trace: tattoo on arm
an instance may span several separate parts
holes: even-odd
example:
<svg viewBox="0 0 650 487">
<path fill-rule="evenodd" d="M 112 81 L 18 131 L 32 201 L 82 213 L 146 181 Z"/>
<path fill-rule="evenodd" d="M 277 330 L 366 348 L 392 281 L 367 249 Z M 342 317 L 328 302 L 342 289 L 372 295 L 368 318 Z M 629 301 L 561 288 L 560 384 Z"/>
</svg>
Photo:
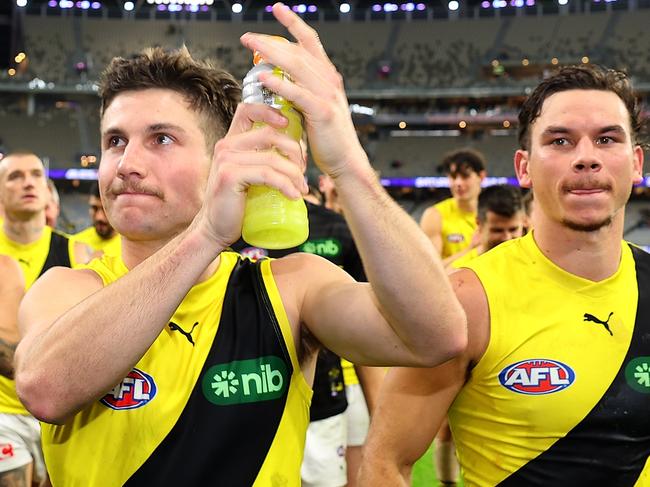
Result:
<svg viewBox="0 0 650 487">
<path fill-rule="evenodd" d="M 30 487 L 28 484 L 28 474 L 32 464 L 29 464 L 13 470 L 4 472 L 0 472 L 0 487 Z"/>
<path fill-rule="evenodd" d="M 17 345 L 18 344 L 11 344 L 0 338 L 0 375 L 4 376 L 10 379 L 14 379 L 14 355 Z M 2 487 L 1 483 L 0 487 Z"/>
</svg>

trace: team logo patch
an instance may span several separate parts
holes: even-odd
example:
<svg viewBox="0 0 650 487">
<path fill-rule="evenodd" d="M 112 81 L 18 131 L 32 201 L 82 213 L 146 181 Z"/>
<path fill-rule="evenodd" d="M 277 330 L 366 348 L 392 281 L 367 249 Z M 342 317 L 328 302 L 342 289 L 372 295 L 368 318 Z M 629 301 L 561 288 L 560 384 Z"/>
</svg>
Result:
<svg viewBox="0 0 650 487">
<path fill-rule="evenodd" d="M 128 375 L 107 394 L 99 402 L 115 410 L 123 410 L 139 408 L 147 404 L 155 397 L 157 390 L 156 385 L 152 377 L 138 369 L 134 368 Z"/>
<path fill-rule="evenodd" d="M 326 258 L 329 257 L 335 257 L 341 254 L 342 247 L 341 243 L 338 239 L 330 238 L 325 239 L 321 239 L 309 240 L 302 244 L 299 248 L 300 251 L 313 254 L 319 255 Z"/>
<path fill-rule="evenodd" d="M 465 239 L 464 235 L 456 233 L 452 233 L 447 236 L 447 241 L 451 243 L 460 243 L 464 241 Z"/>
<path fill-rule="evenodd" d="M 569 366 L 560 362 L 548 359 L 532 359 L 518 362 L 504 368 L 499 375 L 499 382 L 506 388 L 514 392 L 529 395 L 542 395 L 557 392 L 570 386 L 575 380 L 575 373 Z"/>
<path fill-rule="evenodd" d="M 237 361 L 215 365 L 209 368 L 202 378 L 202 388 L 204 396 L 207 400 L 216 405 L 223 406 L 246 403 L 258 402 L 276 399 L 282 396 L 288 388 L 290 377 L 289 372 L 283 360 L 275 356 L 266 356 L 253 359 Z"/>
<path fill-rule="evenodd" d="M 629 361 L 625 369 L 625 377 L 628 385 L 634 390 L 641 393 L 650 394 L 650 357 L 646 356 L 637 357 Z"/>
</svg>

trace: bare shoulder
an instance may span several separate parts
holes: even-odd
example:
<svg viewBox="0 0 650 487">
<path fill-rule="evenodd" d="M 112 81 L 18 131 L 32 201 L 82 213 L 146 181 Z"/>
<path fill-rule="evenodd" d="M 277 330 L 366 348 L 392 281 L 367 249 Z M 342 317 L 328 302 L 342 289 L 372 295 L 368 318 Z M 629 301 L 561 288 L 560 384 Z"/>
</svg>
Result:
<svg viewBox="0 0 650 487">
<path fill-rule="evenodd" d="M 477 363 L 483 355 L 489 342 L 490 334 L 490 315 L 488 302 L 486 294 L 482 284 L 478 276 L 471 270 L 466 268 L 462 268 L 450 274 L 449 277 L 454 291 L 457 297 L 464 309 L 467 317 L 468 335 L 468 341 L 467 354 L 471 364 Z"/>
<path fill-rule="evenodd" d="M 423 213 L 421 219 L 421 223 L 435 224 L 440 222 L 442 217 L 438 209 L 433 205 L 427 208 Z"/>
<path fill-rule="evenodd" d="M 14 259 L 7 255 L 0 255 L 0 269 L 4 282 L 8 279 L 12 281 L 12 282 L 16 280 L 23 281 L 23 274 L 19 263 Z"/>
</svg>

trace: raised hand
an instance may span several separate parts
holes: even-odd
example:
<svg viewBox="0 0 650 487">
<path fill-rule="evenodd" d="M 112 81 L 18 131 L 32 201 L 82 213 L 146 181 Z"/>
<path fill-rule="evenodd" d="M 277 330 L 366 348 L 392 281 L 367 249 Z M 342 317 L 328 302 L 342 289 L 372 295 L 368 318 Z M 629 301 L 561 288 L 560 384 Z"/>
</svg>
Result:
<svg viewBox="0 0 650 487">
<path fill-rule="evenodd" d="M 289 100 L 303 114 L 311 152 L 316 163 L 322 171 L 336 178 L 360 163 L 370 168 L 365 155 L 356 135 L 344 89 L 342 77 L 336 69 L 327 55 L 315 30 L 310 27 L 298 16 L 283 4 L 277 2 L 273 7 L 273 14 L 280 23 L 285 26 L 295 39 L 296 43 L 288 43 L 271 36 L 249 33 L 243 35 L 241 41 L 249 49 L 259 51 L 267 62 L 278 66 L 291 75 L 292 81 L 282 80 L 273 76 L 264 75 L 259 78 L 266 87 Z"/>
<path fill-rule="evenodd" d="M 225 137 L 215 144 L 213 162 L 207 186 L 203 206 L 195 220 L 214 242 L 226 248 L 240 237 L 247 189 L 252 185 L 264 185 L 278 189 L 286 196 L 294 200 L 309 192 L 303 175 L 305 163 L 300 145 L 289 136 L 279 131 L 287 125 L 287 119 L 276 110 L 265 105 L 253 104 L 239 104 L 228 132 Z M 267 127 L 253 129 L 253 124 L 263 122 Z"/>
</svg>

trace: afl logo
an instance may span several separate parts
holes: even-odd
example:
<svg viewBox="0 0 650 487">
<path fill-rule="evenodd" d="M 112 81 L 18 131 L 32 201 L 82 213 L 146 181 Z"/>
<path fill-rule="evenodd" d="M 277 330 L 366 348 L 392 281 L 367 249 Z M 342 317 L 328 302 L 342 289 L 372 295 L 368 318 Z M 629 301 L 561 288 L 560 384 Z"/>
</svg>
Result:
<svg viewBox="0 0 650 487">
<path fill-rule="evenodd" d="M 519 362 L 508 366 L 501 371 L 499 375 L 499 382 L 506 388 L 514 392 L 530 395 L 542 395 L 557 392 L 570 386 L 575 380 L 575 373 L 569 366 L 557 361 L 546 359 L 533 359 Z"/>
<path fill-rule="evenodd" d="M 145 405 L 153 399 L 157 391 L 155 383 L 152 377 L 145 373 L 139 370 L 134 368 L 128 375 L 107 394 L 99 401 L 113 410 L 119 410 L 134 409 Z"/>
<path fill-rule="evenodd" d="M 464 242 L 465 238 L 463 234 L 454 233 L 447 235 L 447 241 L 451 243 L 459 243 Z"/>
</svg>

